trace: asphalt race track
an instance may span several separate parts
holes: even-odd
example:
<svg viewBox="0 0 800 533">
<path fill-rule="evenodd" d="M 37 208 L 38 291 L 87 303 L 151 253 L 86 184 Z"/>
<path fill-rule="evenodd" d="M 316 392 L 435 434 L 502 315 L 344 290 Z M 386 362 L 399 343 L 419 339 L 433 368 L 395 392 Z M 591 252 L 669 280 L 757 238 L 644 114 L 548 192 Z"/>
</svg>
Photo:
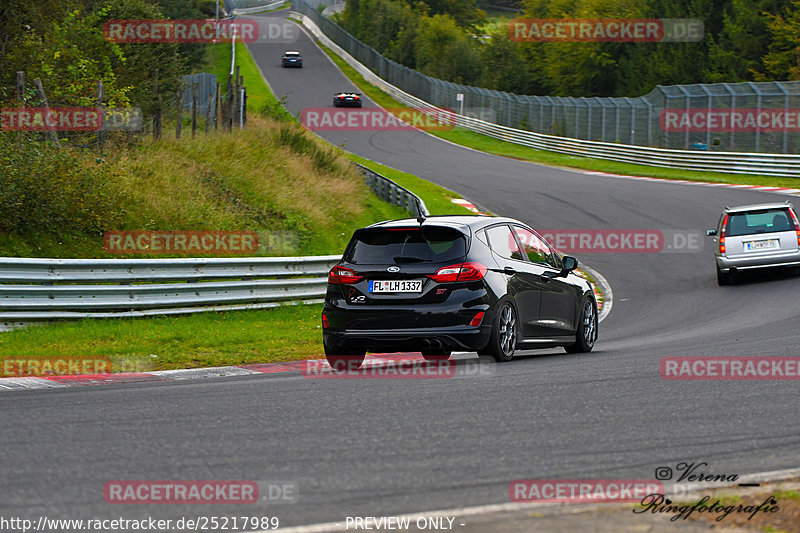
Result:
<svg viewBox="0 0 800 533">
<path fill-rule="evenodd" d="M 609 279 L 614 291 L 613 311 L 600 327 L 600 339 L 590 355 L 567 355 L 561 349 L 533 352 L 478 376 L 439 380 L 320 380 L 254 377 L 48 390 L 0 394 L 1 515 L 54 518 L 219 516 L 226 513 L 279 517 L 282 526 L 341 521 L 347 516 L 375 516 L 507 502 L 509 481 L 522 478 L 652 478 L 657 467 L 685 461 L 707 461 L 706 473 L 746 474 L 800 466 L 800 412 L 796 381 L 666 381 L 659 376 L 659 360 L 666 356 L 797 355 L 800 279 L 792 275 L 756 275 L 735 286 L 717 287 L 710 240 L 700 252 L 587 254 L 577 256 Z M 461 148 L 420 132 L 334 132 L 321 135 L 348 150 L 451 188 L 488 210 L 520 219 L 538 228 L 657 229 L 703 231 L 714 226 L 723 206 L 784 200 L 787 196 L 734 189 L 603 177 L 530 164 Z M 102 496 L 105 482 L 115 480 L 285 480 L 298 484 L 300 496 L 298 503 L 266 506 L 108 505 Z M 250 44 L 250 49 L 278 98 L 286 94 L 289 111 L 330 106 L 332 93 L 355 88 L 304 34 L 298 44 Z M 304 69 L 281 69 L 282 51 L 297 48 L 304 54 Z"/>
</svg>

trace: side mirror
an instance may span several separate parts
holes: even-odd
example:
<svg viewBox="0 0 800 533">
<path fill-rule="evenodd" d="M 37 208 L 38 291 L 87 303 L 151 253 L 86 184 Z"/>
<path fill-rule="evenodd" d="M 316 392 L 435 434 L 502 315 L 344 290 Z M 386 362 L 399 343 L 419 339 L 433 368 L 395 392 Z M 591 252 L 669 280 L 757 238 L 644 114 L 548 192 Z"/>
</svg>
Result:
<svg viewBox="0 0 800 533">
<path fill-rule="evenodd" d="M 562 270 L 565 274 L 569 272 L 573 271 L 578 267 L 578 262 L 576 258 L 569 256 L 564 256 L 562 259 Z"/>
<path fill-rule="evenodd" d="M 547 271 L 542 275 L 548 278 L 558 278 L 562 277 L 566 278 L 570 272 L 576 269 L 578 265 L 578 261 L 574 257 L 568 256 L 562 256 L 562 268 L 560 272 Z"/>
<path fill-rule="evenodd" d="M 710 237 L 713 237 L 717 235 L 717 230 L 715 229 L 710 229 L 706 231 L 706 235 Z"/>
</svg>

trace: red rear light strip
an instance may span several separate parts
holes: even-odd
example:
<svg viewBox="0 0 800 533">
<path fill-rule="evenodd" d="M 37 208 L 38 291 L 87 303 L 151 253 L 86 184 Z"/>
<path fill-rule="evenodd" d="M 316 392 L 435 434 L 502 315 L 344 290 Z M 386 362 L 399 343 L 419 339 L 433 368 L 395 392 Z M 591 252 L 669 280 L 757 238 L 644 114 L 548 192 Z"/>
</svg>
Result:
<svg viewBox="0 0 800 533">
<path fill-rule="evenodd" d="M 329 271 L 328 278 L 328 283 L 335 284 L 354 284 L 362 280 L 363 276 L 356 275 L 354 271 L 346 267 L 339 266 L 335 266 Z"/>
<path fill-rule="evenodd" d="M 437 282 L 442 283 L 466 281 L 475 281 L 483 279 L 488 269 L 485 265 L 477 262 L 468 262 L 446 266 L 438 269 L 436 273 L 432 275 L 428 275 L 429 278 Z"/>
<path fill-rule="evenodd" d="M 726 228 L 728 221 L 728 214 L 725 214 L 724 218 L 722 222 L 721 227 L 719 241 L 719 251 L 724 254 L 726 251 L 725 240 L 726 232 Z"/>
<path fill-rule="evenodd" d="M 800 246 L 800 220 L 799 222 L 797 216 L 793 210 L 794 209 L 789 209 L 792 218 L 796 233 L 798 246 Z"/>
</svg>

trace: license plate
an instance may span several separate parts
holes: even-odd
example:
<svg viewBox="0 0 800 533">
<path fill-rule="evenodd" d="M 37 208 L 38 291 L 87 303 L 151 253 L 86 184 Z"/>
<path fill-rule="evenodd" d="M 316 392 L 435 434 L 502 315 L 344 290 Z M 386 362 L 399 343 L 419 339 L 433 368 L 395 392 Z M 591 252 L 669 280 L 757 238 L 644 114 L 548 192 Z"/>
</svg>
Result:
<svg viewBox="0 0 800 533">
<path fill-rule="evenodd" d="M 776 239 L 768 239 L 770 240 L 748 241 L 744 241 L 744 251 L 758 251 L 768 249 L 775 249 L 779 247 L 779 241 Z"/>
<path fill-rule="evenodd" d="M 369 280 L 369 292 L 374 293 L 422 293 L 422 280 Z"/>
</svg>

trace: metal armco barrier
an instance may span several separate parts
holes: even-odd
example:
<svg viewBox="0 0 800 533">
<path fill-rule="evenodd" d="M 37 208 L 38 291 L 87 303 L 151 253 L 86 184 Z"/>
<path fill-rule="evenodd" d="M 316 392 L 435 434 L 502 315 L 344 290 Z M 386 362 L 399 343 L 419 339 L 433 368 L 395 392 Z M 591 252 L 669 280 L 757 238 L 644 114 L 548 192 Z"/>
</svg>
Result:
<svg viewBox="0 0 800 533">
<path fill-rule="evenodd" d="M 0 258 L 0 323 L 6 323 L 75 318 L 141 316 L 164 314 L 180 314 L 214 310 L 229 310 L 272 307 L 284 302 L 297 301 L 307 303 L 323 298 L 326 290 L 328 270 L 339 261 L 340 256 L 284 257 L 153 259 L 130 260 L 124 259 L 64 259 Z"/>
<path fill-rule="evenodd" d="M 378 197 L 391 204 L 399 206 L 404 208 L 416 218 L 421 214 L 427 216 L 429 213 L 422 199 L 415 195 L 415 194 L 392 181 L 362 165 L 356 163 L 356 166 L 364 173 L 366 182 Z"/>
<path fill-rule="evenodd" d="M 324 21 L 328 25 L 334 25 L 302 0 L 292 0 L 292 8 L 308 30 L 325 45 L 332 49 L 368 81 L 390 95 L 403 104 L 421 111 L 439 116 L 447 115 L 453 117 L 455 125 L 487 136 L 537 149 L 572 155 L 654 166 L 701 171 L 711 171 L 741 174 L 756 174 L 792 177 L 800 177 L 800 155 L 761 153 L 723 152 L 680 150 L 586 140 L 550 135 L 512 128 L 439 108 L 390 84 L 354 58 L 320 29 L 315 20 Z"/>
<path fill-rule="evenodd" d="M 196 258 L 162 259 L 53 259 L 0 257 L 0 329 L 30 322 L 64 319 L 130 317 L 184 314 L 207 311 L 238 310 L 273 307 L 286 303 L 318 303 L 325 296 L 328 271 L 341 259 L 340 255 L 298 257 Z M 406 209 L 414 216 L 429 214 L 424 202 L 410 191 L 366 167 L 356 164 L 365 177 L 366 184 L 383 200 Z"/>
</svg>

